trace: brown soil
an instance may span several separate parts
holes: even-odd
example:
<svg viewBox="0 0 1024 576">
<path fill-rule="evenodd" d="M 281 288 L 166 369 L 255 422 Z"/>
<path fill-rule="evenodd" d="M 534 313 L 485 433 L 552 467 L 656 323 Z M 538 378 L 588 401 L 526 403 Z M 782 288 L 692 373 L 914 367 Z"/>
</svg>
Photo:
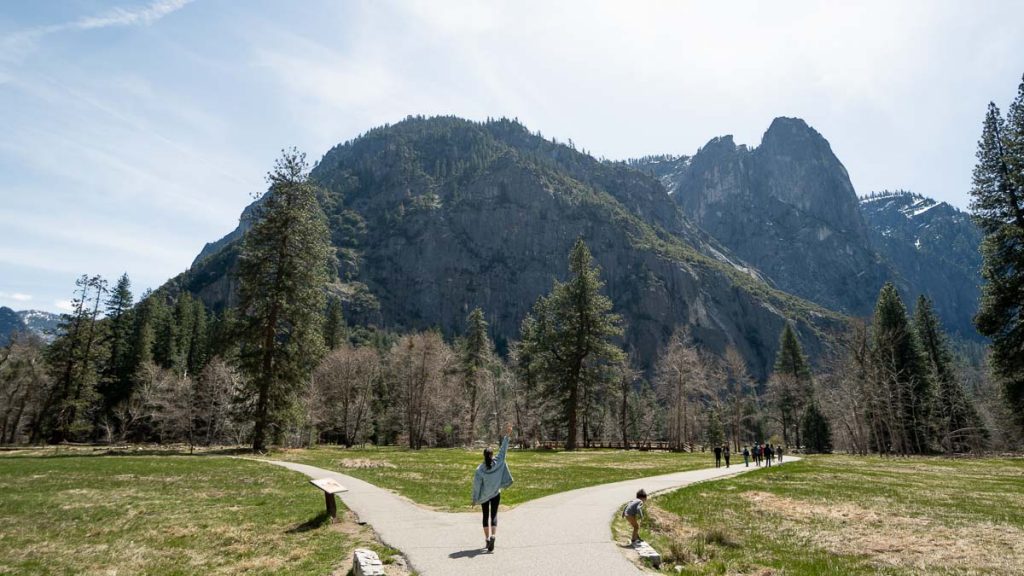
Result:
<svg viewBox="0 0 1024 576">
<path fill-rule="evenodd" d="M 353 458 L 349 459 L 343 459 L 338 464 L 341 468 L 356 469 L 390 468 L 396 468 L 396 466 L 389 462 L 381 460 L 374 460 L 362 458 Z"/>
</svg>

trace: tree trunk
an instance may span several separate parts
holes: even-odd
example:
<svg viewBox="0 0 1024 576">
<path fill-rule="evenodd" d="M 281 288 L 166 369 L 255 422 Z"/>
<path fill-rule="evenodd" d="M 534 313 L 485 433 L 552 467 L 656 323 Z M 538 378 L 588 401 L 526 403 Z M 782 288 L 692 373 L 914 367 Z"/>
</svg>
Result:
<svg viewBox="0 0 1024 576">
<path fill-rule="evenodd" d="M 568 412 L 567 416 L 568 426 L 566 446 L 566 450 L 576 450 L 577 446 L 577 437 L 578 385 L 574 380 L 570 386 L 567 410 Z"/>
<path fill-rule="evenodd" d="M 628 388 L 623 385 L 623 390 L 621 408 L 621 431 L 623 447 L 625 449 L 629 449 L 628 436 L 627 416 L 628 406 Z"/>
<path fill-rule="evenodd" d="M 276 331 L 278 310 L 276 305 L 272 310 L 264 331 L 264 346 L 262 367 L 258 391 L 257 405 L 253 437 L 253 452 L 260 452 L 266 450 L 266 433 L 269 422 L 269 399 L 271 372 L 273 367 L 273 349 Z"/>
</svg>

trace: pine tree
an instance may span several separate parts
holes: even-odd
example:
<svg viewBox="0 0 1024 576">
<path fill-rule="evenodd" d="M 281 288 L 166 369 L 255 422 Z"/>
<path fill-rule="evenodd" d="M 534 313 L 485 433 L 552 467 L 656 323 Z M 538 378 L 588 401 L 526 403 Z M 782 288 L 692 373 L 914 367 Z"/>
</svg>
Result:
<svg viewBox="0 0 1024 576">
<path fill-rule="evenodd" d="M 982 244 L 983 265 L 982 270 L 983 283 L 981 302 L 975 323 L 980 333 L 991 338 L 991 364 L 994 375 L 1002 382 L 1004 394 L 1021 427 L 1024 428 L 1024 191 L 1024 80 L 1010 108 L 1005 122 L 994 103 L 989 104 L 977 153 L 978 162 L 974 170 L 971 207 L 974 219 L 985 235 Z"/>
<path fill-rule="evenodd" d="M 522 337 L 534 339 L 529 346 L 534 356 L 534 361 L 550 396 L 559 399 L 563 408 L 564 424 L 567 428 L 566 450 L 576 450 L 580 408 L 584 398 L 594 393 L 596 388 L 606 384 L 607 371 L 600 370 L 601 366 L 614 365 L 622 361 L 623 353 L 610 339 L 622 335 L 621 318 L 611 312 L 613 302 L 600 292 L 603 286 L 599 268 L 593 265 L 590 252 L 583 240 L 578 239 L 570 255 L 570 279 L 565 283 L 556 282 L 550 294 L 539 299 L 532 310 L 533 333 Z"/>
<path fill-rule="evenodd" d="M 130 360 L 131 372 L 133 379 L 143 364 L 153 361 L 153 352 L 155 336 L 155 315 L 154 310 L 157 299 L 152 296 L 152 292 L 147 290 L 134 310 L 131 343 Z"/>
<path fill-rule="evenodd" d="M 806 450 L 811 453 L 830 453 L 832 450 L 832 438 L 831 425 L 821 412 L 816 402 L 811 402 L 805 411 L 801 423 Z"/>
<path fill-rule="evenodd" d="M 237 357 L 238 344 L 237 340 L 237 311 L 233 308 L 225 308 L 218 314 L 213 314 L 208 329 L 209 350 L 207 355 L 211 358 L 218 357 L 225 359 L 233 359 Z"/>
<path fill-rule="evenodd" d="M 879 421 L 887 423 L 884 430 L 874 430 L 875 447 L 884 452 L 892 450 L 902 454 L 921 454 L 930 450 L 930 408 L 933 404 L 931 396 L 931 384 L 927 369 L 915 331 L 911 327 L 905 307 L 893 283 L 886 283 L 881 290 L 874 315 L 872 352 L 878 383 L 875 391 L 883 397 L 872 399 L 874 409 L 882 411 L 886 417 Z"/>
<path fill-rule="evenodd" d="M 946 336 L 941 327 L 930 300 L 922 294 L 917 301 L 913 320 L 916 333 L 921 344 L 935 389 L 932 413 L 933 424 L 940 444 L 949 452 L 970 450 L 978 447 L 986 434 L 976 409 L 960 382 Z"/>
<path fill-rule="evenodd" d="M 717 409 L 713 409 L 707 412 L 706 439 L 708 445 L 714 447 L 723 445 L 726 441 L 722 420 L 720 413 Z"/>
<path fill-rule="evenodd" d="M 780 336 L 780 344 L 776 359 L 773 378 L 770 385 L 776 406 L 779 412 L 783 430 L 783 443 L 789 447 L 790 431 L 794 433 L 797 446 L 801 445 L 799 424 L 803 410 L 811 391 L 811 375 L 809 365 L 791 326 L 787 321 Z"/>
<path fill-rule="evenodd" d="M 486 391 L 482 390 L 490 381 L 490 368 L 493 361 L 493 346 L 488 335 L 488 325 L 484 317 L 483 311 L 478 306 L 467 317 L 467 333 L 462 346 L 460 362 L 460 370 L 469 405 L 468 442 L 473 443 L 478 422 L 478 413 L 480 406 L 481 395 Z"/>
<path fill-rule="evenodd" d="M 107 291 L 107 282 L 100 276 L 90 277 L 83 275 L 76 282 L 77 290 L 72 301 L 73 313 L 63 315 L 59 331 L 60 335 L 47 350 L 48 362 L 52 372 L 52 387 L 43 408 L 33 425 L 32 442 L 39 441 L 48 427 L 50 443 L 57 443 L 77 438 L 81 439 L 90 432 L 92 420 L 89 413 L 96 400 L 96 388 L 100 363 L 103 357 L 101 327 L 98 320 L 104 295 Z"/>
<path fill-rule="evenodd" d="M 103 398 L 104 411 L 108 412 L 114 406 L 125 399 L 131 391 L 134 370 L 132 354 L 134 324 L 133 297 L 131 290 L 130 278 L 124 273 L 111 291 L 105 303 L 105 313 L 108 325 L 106 345 L 108 353 L 100 391 Z"/>
<path fill-rule="evenodd" d="M 192 377 L 198 377 L 204 367 L 209 357 L 209 336 L 207 331 L 208 317 L 206 308 L 201 299 L 194 299 L 192 309 L 191 335 L 189 341 L 186 365 L 188 374 Z"/>
<path fill-rule="evenodd" d="M 244 237 L 239 266 L 240 365 L 255 395 L 253 443 L 254 452 L 265 450 L 269 433 L 278 432 L 288 410 L 293 404 L 298 387 L 305 382 L 324 350 L 322 324 L 322 315 L 326 305 L 324 288 L 329 277 L 331 249 L 326 219 L 317 201 L 317 186 L 309 179 L 305 156 L 294 150 L 284 153 L 268 176 L 269 187 L 254 224 Z"/>
<path fill-rule="evenodd" d="M 328 302 L 324 322 L 324 342 L 328 350 L 334 350 L 346 344 L 346 327 L 342 312 L 342 306 L 339 298 L 330 298 Z"/>
<path fill-rule="evenodd" d="M 161 294 L 155 294 L 148 299 L 152 301 L 151 310 L 154 339 L 152 352 L 153 360 L 160 368 L 169 369 L 174 368 L 178 353 L 177 345 L 178 341 L 178 331 L 173 312 Z"/>
<path fill-rule="evenodd" d="M 192 344 L 195 316 L 195 300 L 189 292 L 183 292 L 178 295 L 174 308 L 173 317 L 175 340 L 175 352 L 171 367 L 179 375 L 187 376 L 191 374 L 189 367 L 189 357 Z"/>
</svg>

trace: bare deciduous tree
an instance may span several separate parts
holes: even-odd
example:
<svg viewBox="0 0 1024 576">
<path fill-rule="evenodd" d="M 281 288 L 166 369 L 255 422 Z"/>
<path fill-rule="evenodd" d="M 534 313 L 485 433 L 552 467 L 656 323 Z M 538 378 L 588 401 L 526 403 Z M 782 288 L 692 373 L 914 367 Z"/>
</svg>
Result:
<svg viewBox="0 0 1024 576">
<path fill-rule="evenodd" d="M 440 334 L 432 331 L 404 336 L 390 349 L 388 370 L 389 378 L 396 388 L 398 404 L 402 414 L 410 449 L 420 449 L 431 441 L 428 434 L 431 422 L 436 414 L 438 393 L 445 384 L 445 377 L 454 358 L 452 351 L 444 342 Z"/>
<path fill-rule="evenodd" d="M 729 346 L 726 351 L 721 367 L 720 375 L 723 380 L 722 393 L 723 408 L 722 412 L 726 420 L 727 434 L 731 440 L 735 451 L 739 452 L 741 448 L 741 443 L 746 440 L 755 440 L 749 432 L 749 425 L 756 417 L 756 382 L 749 374 L 746 361 L 735 347 Z"/>
<path fill-rule="evenodd" d="M 370 420 L 374 386 L 381 377 L 382 371 L 381 359 L 377 351 L 369 347 L 355 348 L 344 343 L 326 356 L 313 373 L 309 397 L 312 422 L 321 437 L 343 444 L 348 447 L 365 440 Z"/>
<path fill-rule="evenodd" d="M 8 345 L 0 349 L 0 444 L 12 444 L 23 439 L 23 432 L 37 412 L 41 409 L 45 393 L 51 385 L 43 356 L 43 343 L 37 338 L 22 334 L 17 334 Z"/>
<path fill-rule="evenodd" d="M 237 419 L 232 417 L 232 403 L 235 397 L 242 393 L 243 387 L 240 375 L 235 368 L 218 356 L 209 361 L 200 374 L 195 387 L 194 404 L 195 434 L 197 441 L 209 446 L 214 444 L 233 443 L 237 436 L 235 429 L 238 425 Z"/>
<path fill-rule="evenodd" d="M 666 407 L 666 424 L 670 447 L 675 450 L 689 449 L 693 450 L 699 427 L 697 423 L 700 399 L 707 395 L 707 366 L 705 360 L 689 340 L 689 336 L 683 329 L 679 329 L 673 335 L 657 362 L 656 369 L 656 387 L 658 396 Z"/>
</svg>

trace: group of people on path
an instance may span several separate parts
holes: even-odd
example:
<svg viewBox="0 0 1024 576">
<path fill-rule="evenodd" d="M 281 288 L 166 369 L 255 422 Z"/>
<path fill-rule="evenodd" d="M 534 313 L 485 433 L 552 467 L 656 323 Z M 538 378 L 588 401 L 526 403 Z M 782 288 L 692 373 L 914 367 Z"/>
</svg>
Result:
<svg viewBox="0 0 1024 576">
<path fill-rule="evenodd" d="M 476 468 L 473 479 L 472 498 L 473 505 L 481 505 L 482 515 L 482 523 L 486 549 L 491 553 L 495 549 L 498 512 L 502 490 L 514 483 L 506 459 L 512 428 L 512 423 L 506 425 L 497 456 L 489 446 L 484 450 L 482 463 Z M 644 517 L 643 506 L 647 499 L 647 493 L 641 488 L 633 500 L 628 501 L 621 514 L 632 526 L 631 545 L 635 546 L 642 542 L 639 536 L 639 521 Z M 751 455 L 757 467 L 763 462 L 770 467 L 776 456 L 781 463 L 783 455 L 782 447 L 764 443 L 742 448 L 745 467 L 749 467 Z M 731 455 L 729 445 L 714 447 L 716 469 L 721 466 L 723 456 L 726 468 L 730 467 Z"/>
<path fill-rule="evenodd" d="M 761 466 L 762 462 L 766 466 L 771 466 L 777 457 L 780 463 L 783 458 L 783 448 L 780 444 L 775 446 L 763 444 L 755 444 L 749 449 L 745 446 L 743 451 L 745 466 L 749 468 L 749 460 L 752 457 L 756 466 Z"/>
<path fill-rule="evenodd" d="M 770 444 L 760 444 L 755 444 L 751 447 L 744 446 L 742 453 L 744 460 L 745 467 L 749 467 L 750 460 L 752 456 L 756 466 L 761 466 L 763 461 L 765 466 L 771 466 L 776 457 L 780 463 L 783 458 L 783 449 L 780 444 L 774 447 Z M 714 449 L 716 468 L 721 467 L 723 458 L 724 458 L 725 467 L 730 467 L 730 459 L 731 455 L 729 445 L 717 446 Z"/>
</svg>

